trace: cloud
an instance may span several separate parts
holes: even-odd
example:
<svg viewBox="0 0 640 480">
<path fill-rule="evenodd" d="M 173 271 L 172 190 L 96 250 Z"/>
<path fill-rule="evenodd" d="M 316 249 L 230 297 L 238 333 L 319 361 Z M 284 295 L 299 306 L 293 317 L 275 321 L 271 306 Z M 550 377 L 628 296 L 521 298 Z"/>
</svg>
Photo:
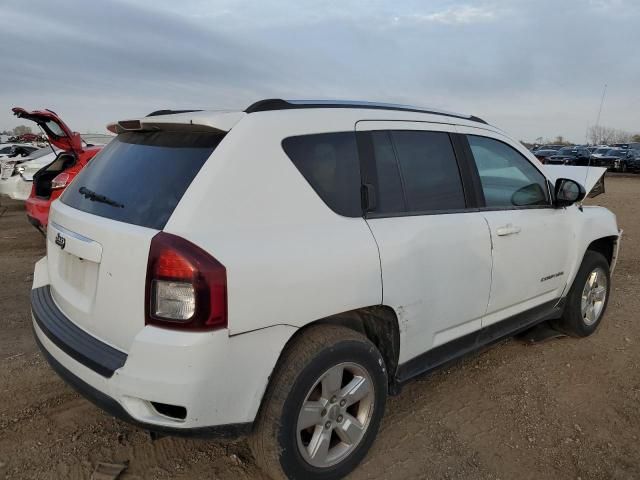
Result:
<svg viewBox="0 0 640 480">
<path fill-rule="evenodd" d="M 462 24 L 462 25 L 496 20 L 497 15 L 495 10 L 484 7 L 477 7 L 469 5 L 459 5 L 447 8 L 443 10 L 427 14 L 412 14 L 409 18 L 417 21 L 436 22 L 449 25 L 453 25 Z"/>
<path fill-rule="evenodd" d="M 16 126 L 9 107 L 53 108 L 77 130 L 104 131 L 104 125 L 113 120 L 141 115 L 160 108 L 243 108 L 259 98 L 347 98 L 423 105 L 479 115 L 523 139 L 560 134 L 581 142 L 587 124 L 594 121 L 604 82 L 609 86 L 601 123 L 629 130 L 640 130 L 637 112 L 640 107 L 640 63 L 634 60 L 640 39 L 640 10 L 632 0 L 565 1 L 547 0 L 434 1 L 336 0 L 260 2 L 256 0 L 125 0 L 86 3 L 79 0 L 45 1 L 5 0 L 0 40 L 3 61 L 0 70 L 0 129 Z"/>
</svg>

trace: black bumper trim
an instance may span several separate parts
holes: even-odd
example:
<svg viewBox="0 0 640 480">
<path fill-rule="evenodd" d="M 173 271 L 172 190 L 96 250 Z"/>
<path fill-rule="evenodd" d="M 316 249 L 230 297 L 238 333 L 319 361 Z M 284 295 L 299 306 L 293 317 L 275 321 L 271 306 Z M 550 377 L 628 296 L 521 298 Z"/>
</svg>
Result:
<svg viewBox="0 0 640 480">
<path fill-rule="evenodd" d="M 65 316 L 55 304 L 51 295 L 50 286 L 41 287 L 31 290 L 31 305 L 34 318 L 42 332 L 59 348 L 71 357 L 93 371 L 105 377 L 110 378 L 116 370 L 123 366 L 128 358 L 126 354 L 102 342 L 79 328 Z"/>
<path fill-rule="evenodd" d="M 34 332 L 35 340 L 43 355 L 52 368 L 63 380 L 84 397 L 109 414 L 126 422 L 138 427 L 160 435 L 165 435 L 196 438 L 233 439 L 247 435 L 252 431 L 252 422 L 193 428 L 178 428 L 156 425 L 138 421 L 131 417 L 121 405 L 114 399 L 88 384 L 68 370 L 51 355 L 42 344 Z"/>
</svg>

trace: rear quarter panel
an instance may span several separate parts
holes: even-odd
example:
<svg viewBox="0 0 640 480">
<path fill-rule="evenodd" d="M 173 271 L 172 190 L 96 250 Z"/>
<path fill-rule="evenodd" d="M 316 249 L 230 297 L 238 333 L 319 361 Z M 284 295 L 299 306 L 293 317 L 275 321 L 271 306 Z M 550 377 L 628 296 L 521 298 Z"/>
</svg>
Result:
<svg viewBox="0 0 640 480">
<path fill-rule="evenodd" d="M 355 122 L 348 118 L 336 121 L 330 113 L 316 112 L 309 116 L 306 111 L 266 112 L 248 115 L 235 126 L 215 151 L 189 188 L 166 226 L 165 231 L 181 236 L 204 248 L 227 268 L 229 329 L 231 335 L 281 324 L 300 327 L 326 316 L 381 303 L 382 291 L 379 257 L 375 241 L 364 219 L 343 217 L 330 210 L 313 190 L 282 149 L 281 141 L 288 136 L 335 131 L 353 131 Z"/>
</svg>

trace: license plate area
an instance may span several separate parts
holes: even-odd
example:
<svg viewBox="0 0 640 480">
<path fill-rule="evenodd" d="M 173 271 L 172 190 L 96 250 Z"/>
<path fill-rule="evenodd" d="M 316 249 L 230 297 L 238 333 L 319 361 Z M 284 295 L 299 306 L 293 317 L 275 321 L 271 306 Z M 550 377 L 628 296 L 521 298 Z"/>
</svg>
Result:
<svg viewBox="0 0 640 480">
<path fill-rule="evenodd" d="M 77 234 L 51 222 L 47 236 L 48 244 L 47 252 L 53 297 L 62 309 L 70 314 L 81 313 L 84 317 L 92 312 L 95 300 L 102 252 L 102 248 L 100 244 L 84 236 Z"/>
</svg>

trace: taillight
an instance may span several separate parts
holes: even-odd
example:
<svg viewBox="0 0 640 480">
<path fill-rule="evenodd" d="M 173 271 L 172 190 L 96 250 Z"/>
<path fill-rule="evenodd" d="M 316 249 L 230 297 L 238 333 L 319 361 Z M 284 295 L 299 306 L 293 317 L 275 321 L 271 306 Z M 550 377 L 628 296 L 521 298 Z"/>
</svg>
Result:
<svg viewBox="0 0 640 480">
<path fill-rule="evenodd" d="M 65 188 L 69 182 L 70 176 L 68 173 L 62 173 L 58 174 L 51 182 L 51 189 L 56 189 Z"/>
<path fill-rule="evenodd" d="M 160 231 L 151 241 L 147 270 L 145 308 L 146 324 L 179 329 L 211 330 L 227 327 L 227 303 L 226 268 L 201 248 L 183 238 Z"/>
</svg>

